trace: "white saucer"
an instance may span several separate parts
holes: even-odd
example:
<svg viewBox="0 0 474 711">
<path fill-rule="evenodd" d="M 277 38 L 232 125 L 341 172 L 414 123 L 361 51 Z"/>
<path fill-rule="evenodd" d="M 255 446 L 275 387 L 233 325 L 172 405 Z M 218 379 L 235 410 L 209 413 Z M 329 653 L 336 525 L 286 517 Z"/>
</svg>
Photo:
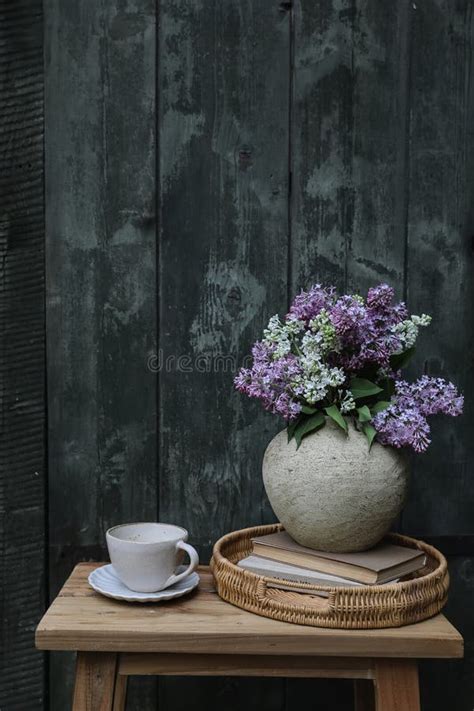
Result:
<svg viewBox="0 0 474 711">
<path fill-rule="evenodd" d="M 199 583 L 199 576 L 195 571 L 174 585 L 156 593 L 148 593 L 136 592 L 131 590 L 123 584 L 116 574 L 112 564 L 108 564 L 94 570 L 88 577 L 88 581 L 90 585 L 94 590 L 103 595 L 118 600 L 122 600 L 132 602 L 159 602 L 168 600 L 182 596 L 188 593 L 196 587 Z M 182 572 L 178 567 L 177 572 Z"/>
</svg>

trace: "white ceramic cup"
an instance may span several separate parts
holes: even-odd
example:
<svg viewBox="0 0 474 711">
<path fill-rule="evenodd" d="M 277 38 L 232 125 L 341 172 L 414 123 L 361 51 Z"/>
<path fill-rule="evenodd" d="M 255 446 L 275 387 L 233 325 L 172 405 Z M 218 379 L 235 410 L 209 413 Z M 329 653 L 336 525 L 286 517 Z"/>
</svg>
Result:
<svg viewBox="0 0 474 711">
<path fill-rule="evenodd" d="M 159 523 L 133 523 L 115 526 L 107 531 L 106 538 L 110 558 L 115 571 L 122 582 L 131 590 L 139 592 L 157 592 L 177 583 L 195 570 L 199 563 L 198 553 L 194 548 L 185 542 L 188 536 L 187 530 L 174 525 Z M 175 573 L 181 549 L 189 555 L 190 563 L 187 569 L 179 575 Z"/>
</svg>

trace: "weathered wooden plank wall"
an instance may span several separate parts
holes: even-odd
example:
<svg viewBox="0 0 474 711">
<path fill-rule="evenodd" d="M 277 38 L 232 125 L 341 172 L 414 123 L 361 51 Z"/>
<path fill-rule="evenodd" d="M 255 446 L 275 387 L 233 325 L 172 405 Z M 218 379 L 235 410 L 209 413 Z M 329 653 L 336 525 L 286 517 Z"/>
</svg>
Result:
<svg viewBox="0 0 474 711">
<path fill-rule="evenodd" d="M 147 355 L 156 351 L 155 123 L 156 119 L 155 62 L 155 3 L 150 0 L 114 2 L 47 0 L 45 4 L 46 137 L 46 183 L 48 374 L 49 532 L 51 596 L 55 594 L 76 560 L 104 556 L 104 533 L 109 526 L 125 521 L 157 518 L 156 423 L 156 377 L 146 369 Z M 66 709 L 73 669 L 71 658 L 66 668 L 62 655 L 51 655 L 51 709 Z M 154 689 L 135 699 L 136 709 L 146 708 Z"/>
<path fill-rule="evenodd" d="M 403 516 L 403 529 L 425 535 L 472 534 L 474 504 L 473 459 L 474 451 L 473 428 L 474 282 L 472 277 L 474 221 L 474 127 L 473 123 L 474 79 L 472 71 L 474 30 L 472 1 L 442 2 L 428 0 L 417 5 L 413 13 L 410 115 L 410 170 L 408 188 L 406 292 L 414 311 L 428 311 L 434 315 L 433 325 L 425 333 L 414 367 L 455 380 L 466 394 L 465 415 L 457 422 L 445 418 L 435 423 L 433 442 L 425 457 L 415 458 L 411 500 Z M 474 699 L 473 607 L 474 583 L 473 559 L 461 546 L 456 557 L 449 560 L 452 583 L 448 612 L 466 636 L 466 659 L 458 665 L 449 664 L 441 675 L 439 665 L 425 664 L 424 695 L 428 709 L 470 709 Z"/>
<path fill-rule="evenodd" d="M 46 590 L 45 577 L 45 488 L 44 331 L 44 250 L 42 8 L 39 0 L 19 0 L 15 3 L 2 0 L 0 4 L 0 214 L 0 501 L 0 586 L 1 614 L 0 649 L 0 709 L 43 709 L 44 691 L 44 657 L 34 650 L 34 629 L 43 608 Z"/>
<path fill-rule="evenodd" d="M 339 288 L 363 291 L 382 280 L 389 281 L 403 297 L 406 211 L 406 153 L 409 20 L 411 2 L 381 3 L 377 0 L 331 2 L 321 1 L 294 4 L 294 50 L 291 149 L 292 190 L 291 199 L 291 294 L 314 282 L 333 283 Z M 352 687 L 328 682 L 325 687 L 320 683 L 321 708 L 333 701 L 335 708 L 350 708 Z M 289 681 L 288 707 L 297 709 L 308 695 L 308 682 Z"/>
<path fill-rule="evenodd" d="M 275 311 L 286 307 L 287 289 L 289 53 L 290 33 L 289 14 L 276 3 L 211 0 L 201 6 L 184 0 L 166 0 L 160 4 L 158 74 L 159 118 L 159 291 L 160 313 L 159 344 L 165 366 L 158 372 L 160 407 L 160 519 L 182 522 L 206 559 L 213 543 L 223 532 L 264 520 L 270 516 L 255 463 L 261 459 L 265 439 L 277 426 L 256 408 L 248 407 L 233 390 L 232 374 L 267 319 L 269 304 Z M 277 682 L 194 680 L 184 685 L 177 679 L 160 684 L 162 708 L 188 708 L 191 693 L 197 708 L 241 708 L 244 697 L 249 708 L 274 710 Z M 171 360 L 181 356 L 181 364 Z"/>
<path fill-rule="evenodd" d="M 412 496 L 401 523 L 405 531 L 441 539 L 451 550 L 452 593 L 448 612 L 468 638 L 466 661 L 425 665 L 423 679 L 424 711 L 471 711 L 474 695 L 472 534 L 473 311 L 472 258 L 474 165 L 472 115 L 473 3 L 469 0 L 301 0 L 295 3 L 272 0 L 225 1 L 147 0 L 44 0 L 47 371 L 49 493 L 46 507 L 43 498 L 43 309 L 41 146 L 40 1 L 2 2 L 0 7 L 7 19 L 0 43 L 4 106 L 21 113 L 21 121 L 0 109 L 0 143 L 8 170 L 2 216 L 4 265 L 1 312 L 5 335 L 1 358 L 3 431 L 12 446 L 2 448 L 2 569 L 8 571 L 19 550 L 25 555 L 24 578 L 16 571 L 5 586 L 3 624 L 16 655 L 0 686 L 1 709 L 43 709 L 43 661 L 31 648 L 31 629 L 49 589 L 53 596 L 76 560 L 102 557 L 104 529 L 118 521 L 145 518 L 181 521 L 206 559 L 214 539 L 231 528 L 273 519 L 260 481 L 260 456 L 279 423 L 232 392 L 232 373 L 271 314 L 284 310 L 291 295 L 316 279 L 359 291 L 380 280 L 389 281 L 414 311 L 432 312 L 435 324 L 423 336 L 415 367 L 455 379 L 468 396 L 463 420 L 438 423 L 431 452 L 415 460 Z M 333 682 L 178 679 L 136 684 L 130 693 L 130 709 L 201 709 L 241 707 L 291 711 L 311 702 L 315 709 L 351 708 L 351 686 Z M 72 679 L 72 658 L 52 655 L 45 708 L 67 709 Z M 49 583 L 43 582 L 42 537 L 49 538 Z M 28 676 L 23 698 L 14 702 L 11 689 Z M 21 597 L 32 580 L 42 581 L 35 597 Z M 20 460 L 14 432 L 29 440 Z M 22 150 L 31 166 L 26 182 Z M 40 542 L 33 558 L 31 541 Z M 11 405 L 18 396 L 25 408 Z"/>
</svg>

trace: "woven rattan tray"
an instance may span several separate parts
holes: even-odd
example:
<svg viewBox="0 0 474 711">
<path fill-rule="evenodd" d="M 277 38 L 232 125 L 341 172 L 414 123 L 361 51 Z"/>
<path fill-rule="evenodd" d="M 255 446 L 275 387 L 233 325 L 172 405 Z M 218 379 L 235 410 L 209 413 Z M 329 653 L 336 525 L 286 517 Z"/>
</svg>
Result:
<svg viewBox="0 0 474 711">
<path fill-rule="evenodd" d="M 311 626 L 350 629 L 365 629 L 402 626 L 418 622 L 438 613 L 446 603 L 449 580 L 446 560 L 440 552 L 421 541 L 396 534 L 390 534 L 389 539 L 395 543 L 424 551 L 427 556 L 427 564 L 421 571 L 396 583 L 379 586 L 374 585 L 354 588 L 331 587 L 302 584 L 297 585 L 308 590 L 307 594 L 286 591 L 270 586 L 277 581 L 242 569 L 235 564 L 252 552 L 252 537 L 273 533 L 283 529 L 279 524 L 239 530 L 228 534 L 218 540 L 214 547 L 211 565 L 216 583 L 217 591 L 221 598 L 239 607 L 260 615 L 283 621 Z M 317 589 L 328 592 L 328 598 L 314 594 Z"/>
</svg>

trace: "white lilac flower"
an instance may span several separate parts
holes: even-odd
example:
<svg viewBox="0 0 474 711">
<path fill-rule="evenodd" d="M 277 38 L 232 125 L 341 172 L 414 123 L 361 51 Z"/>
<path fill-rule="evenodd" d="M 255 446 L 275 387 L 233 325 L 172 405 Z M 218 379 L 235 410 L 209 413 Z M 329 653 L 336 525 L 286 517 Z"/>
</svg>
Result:
<svg viewBox="0 0 474 711">
<path fill-rule="evenodd" d="M 335 388 L 341 385 L 344 381 L 346 377 L 343 370 L 335 367 L 331 368 L 326 365 L 316 353 L 312 355 L 303 355 L 300 359 L 300 365 L 302 369 L 302 374 L 297 376 L 292 383 L 292 388 L 297 395 L 303 398 L 309 405 L 313 405 L 325 398 L 331 388 Z"/>
<path fill-rule="evenodd" d="M 356 404 L 350 391 L 345 391 L 339 390 L 338 393 L 340 399 L 340 403 L 339 407 L 342 414 L 346 414 L 350 412 L 356 408 Z"/>
<path fill-rule="evenodd" d="M 414 324 L 418 326 L 427 326 L 431 324 L 432 318 L 429 314 L 425 314 L 420 315 L 422 316 L 412 315 L 411 319 Z"/>
<path fill-rule="evenodd" d="M 297 336 L 301 331 L 305 330 L 305 323 L 296 317 L 289 314 L 285 320 L 285 327 L 291 335 Z"/>
<path fill-rule="evenodd" d="M 271 317 L 269 321 L 266 329 L 264 329 L 264 336 L 263 340 L 267 342 L 272 342 L 275 338 L 279 336 L 283 328 L 283 324 L 281 323 L 280 318 L 277 313 Z"/>
<path fill-rule="evenodd" d="M 330 320 L 328 312 L 323 308 L 318 315 L 310 321 L 309 326 L 311 331 L 319 335 L 322 351 L 326 353 L 335 348 L 337 339 L 335 327 Z"/>
<path fill-rule="evenodd" d="M 301 343 L 301 350 L 304 356 L 317 356 L 320 360 L 323 355 L 324 341 L 323 337 L 321 333 L 312 333 L 306 332 L 303 337 Z"/>
<path fill-rule="evenodd" d="M 414 315 L 407 319 L 402 321 L 391 328 L 391 332 L 396 335 L 400 342 L 400 346 L 396 352 L 401 353 L 413 347 L 417 339 L 419 332 L 419 327 L 427 327 L 431 322 L 431 315 L 423 314 L 420 316 Z"/>
<path fill-rule="evenodd" d="M 302 322 L 296 319 L 289 319 L 282 323 L 278 315 L 274 315 L 269 321 L 268 325 L 264 332 L 263 343 L 273 346 L 273 359 L 275 360 L 285 356 L 291 353 L 293 343 L 304 326 Z"/>
<path fill-rule="evenodd" d="M 291 349 L 290 329 L 286 327 L 286 325 L 281 322 L 278 315 L 274 315 L 270 319 L 267 327 L 264 331 L 264 335 L 263 342 L 273 346 L 273 359 L 278 359 L 290 353 Z"/>
</svg>

